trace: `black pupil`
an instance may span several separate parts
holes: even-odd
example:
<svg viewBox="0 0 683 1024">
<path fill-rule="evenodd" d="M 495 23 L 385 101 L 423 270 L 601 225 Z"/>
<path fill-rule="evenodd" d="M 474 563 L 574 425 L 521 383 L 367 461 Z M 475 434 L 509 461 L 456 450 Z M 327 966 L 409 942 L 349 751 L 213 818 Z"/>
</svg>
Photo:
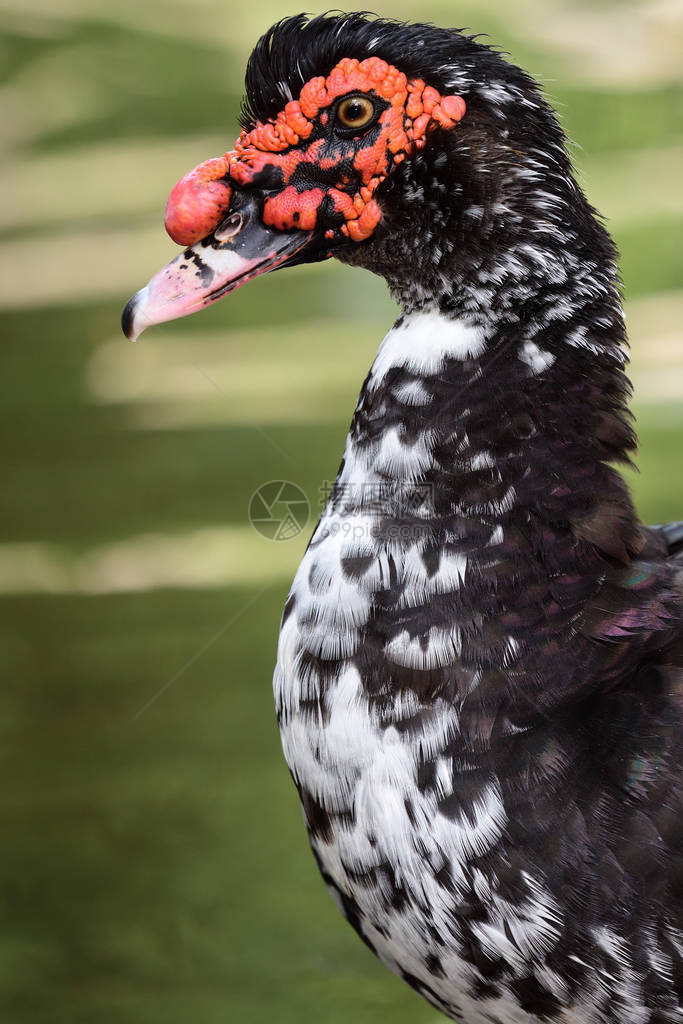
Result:
<svg viewBox="0 0 683 1024">
<path fill-rule="evenodd" d="M 367 108 L 360 100 L 352 100 L 347 103 L 344 108 L 344 116 L 347 121 L 357 121 L 367 116 Z"/>
</svg>

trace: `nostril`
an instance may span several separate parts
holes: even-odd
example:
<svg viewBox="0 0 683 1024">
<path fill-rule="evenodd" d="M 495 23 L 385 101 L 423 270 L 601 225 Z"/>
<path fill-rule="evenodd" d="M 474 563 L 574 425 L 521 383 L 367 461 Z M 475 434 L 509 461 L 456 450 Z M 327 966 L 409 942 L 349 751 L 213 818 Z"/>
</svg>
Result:
<svg viewBox="0 0 683 1024">
<path fill-rule="evenodd" d="M 215 240 L 219 242 L 227 241 L 236 236 L 242 228 L 243 224 L 243 217 L 241 213 L 235 212 L 225 218 L 215 231 Z"/>
</svg>

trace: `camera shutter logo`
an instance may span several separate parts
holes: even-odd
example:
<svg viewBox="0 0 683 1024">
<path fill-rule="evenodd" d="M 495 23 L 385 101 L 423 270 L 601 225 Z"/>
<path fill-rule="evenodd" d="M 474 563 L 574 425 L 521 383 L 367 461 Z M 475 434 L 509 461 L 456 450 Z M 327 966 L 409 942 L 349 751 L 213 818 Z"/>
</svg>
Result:
<svg viewBox="0 0 683 1024">
<path fill-rule="evenodd" d="M 292 482 L 280 480 L 266 483 L 260 486 L 251 497 L 249 505 L 249 520 L 256 531 L 268 540 L 283 541 L 294 539 L 306 527 L 310 513 L 310 506 L 306 495 L 300 487 Z"/>
</svg>

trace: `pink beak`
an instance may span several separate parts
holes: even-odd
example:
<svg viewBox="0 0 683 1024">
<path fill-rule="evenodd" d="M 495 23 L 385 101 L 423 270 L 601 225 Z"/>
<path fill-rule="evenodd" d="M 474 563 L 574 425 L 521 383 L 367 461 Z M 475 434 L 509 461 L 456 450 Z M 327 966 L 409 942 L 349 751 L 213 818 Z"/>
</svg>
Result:
<svg viewBox="0 0 683 1024">
<path fill-rule="evenodd" d="M 289 263 L 298 262 L 295 257 L 310 244 L 312 233 L 299 230 L 288 232 L 278 231 L 263 224 L 257 196 L 234 192 L 232 205 L 224 219 L 212 233 L 176 257 L 156 274 L 148 283 L 129 300 L 122 313 L 122 329 L 127 338 L 134 340 L 150 326 L 189 315 L 216 301 L 255 277 Z"/>
</svg>

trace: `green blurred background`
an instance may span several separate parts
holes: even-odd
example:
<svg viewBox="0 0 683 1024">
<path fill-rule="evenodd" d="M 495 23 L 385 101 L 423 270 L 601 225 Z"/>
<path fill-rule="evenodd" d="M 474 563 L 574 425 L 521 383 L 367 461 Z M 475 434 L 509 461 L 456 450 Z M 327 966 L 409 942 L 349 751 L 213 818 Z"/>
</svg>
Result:
<svg viewBox="0 0 683 1024">
<path fill-rule="evenodd" d="M 0 958 L 3 1022 L 279 1022 L 428 1024 L 436 1015 L 372 958 L 334 909 L 309 855 L 296 796 L 280 754 L 270 686 L 281 606 L 310 528 L 295 540 L 272 544 L 257 535 L 246 520 L 249 497 L 266 480 L 286 478 L 303 487 L 317 513 L 320 487 L 335 474 L 358 386 L 394 313 L 380 280 L 331 264 L 266 277 L 195 318 L 152 330 L 134 347 L 119 334 L 120 307 L 174 252 L 160 222 L 169 187 L 192 165 L 232 145 L 244 65 L 254 40 L 272 21 L 298 9 L 278 0 L 240 6 L 216 0 L 2 0 L 2 105 L 0 414 L 6 447 L 0 503 L 0 572 L 3 759 L 3 931 Z M 641 476 L 629 474 L 644 518 L 652 522 L 681 515 L 682 255 L 683 107 L 678 69 L 683 9 L 674 2 L 608 4 L 535 0 L 410 4 L 402 0 L 376 8 L 385 15 L 426 18 L 487 33 L 543 82 L 577 145 L 575 159 L 590 197 L 608 217 L 620 248 L 632 344 Z"/>
</svg>

